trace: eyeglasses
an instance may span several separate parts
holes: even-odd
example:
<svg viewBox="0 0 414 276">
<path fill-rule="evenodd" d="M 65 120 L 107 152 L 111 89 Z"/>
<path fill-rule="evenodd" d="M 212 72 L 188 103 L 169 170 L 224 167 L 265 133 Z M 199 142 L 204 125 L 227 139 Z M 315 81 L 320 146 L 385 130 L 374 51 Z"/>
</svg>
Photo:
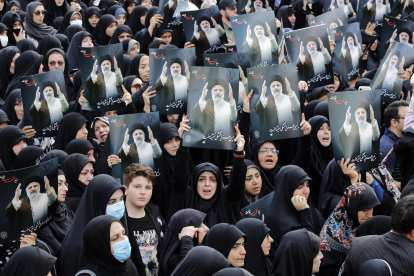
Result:
<svg viewBox="0 0 414 276">
<path fill-rule="evenodd" d="M 57 61 L 52 61 L 48 63 L 50 66 L 55 66 L 57 63 L 59 66 L 63 66 L 65 64 L 64 61 L 59 61 L 55 62 Z"/>
<path fill-rule="evenodd" d="M 135 84 L 130 87 L 133 88 L 134 88 L 138 90 L 139 89 L 143 86 L 142 85 L 138 83 L 139 84 Z"/>
<path fill-rule="evenodd" d="M 42 11 L 34 11 L 33 13 L 38 16 L 41 14 L 43 15 L 48 11 L 44 10 Z"/>
<path fill-rule="evenodd" d="M 66 182 L 62 183 L 58 183 L 58 187 L 62 187 L 60 186 L 65 185 L 68 189 L 68 183 Z"/>
<path fill-rule="evenodd" d="M 132 38 L 132 35 L 122 35 L 117 38 L 121 39 L 128 39 Z"/>
<path fill-rule="evenodd" d="M 262 148 L 264 149 L 259 149 L 259 152 L 263 154 L 266 154 L 270 149 L 271 154 L 275 154 L 278 155 L 279 153 L 279 151 L 273 148 L 269 149 L 270 148 Z"/>
</svg>

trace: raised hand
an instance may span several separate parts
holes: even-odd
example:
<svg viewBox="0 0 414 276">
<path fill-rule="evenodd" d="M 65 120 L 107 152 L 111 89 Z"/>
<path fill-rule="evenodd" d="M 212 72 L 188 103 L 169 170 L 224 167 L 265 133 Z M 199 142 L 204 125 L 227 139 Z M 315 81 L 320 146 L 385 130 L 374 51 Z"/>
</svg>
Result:
<svg viewBox="0 0 414 276">
<path fill-rule="evenodd" d="M 242 136 L 238 127 L 238 124 L 237 124 L 234 126 L 236 137 L 234 140 L 234 141 L 236 144 L 236 151 L 243 151 L 244 149 L 245 142 L 243 134 Z"/>
<path fill-rule="evenodd" d="M 298 85 L 299 91 L 304 90 L 304 91 L 308 91 L 308 86 L 307 82 L 301 80 L 301 81 L 298 82 Z"/>
<path fill-rule="evenodd" d="M 390 42 L 394 42 L 396 38 L 398 29 L 395 29 L 390 40 Z"/>
<path fill-rule="evenodd" d="M 300 51 L 299 55 L 302 56 L 303 56 L 304 50 L 303 41 L 301 41 L 300 47 Z"/>
<path fill-rule="evenodd" d="M 332 0 L 331 2 L 331 6 L 335 6 L 335 0 Z"/>
<path fill-rule="evenodd" d="M 47 192 L 47 194 L 50 194 L 51 190 L 50 182 L 49 181 L 47 177 L 45 176 L 44 175 L 45 189 Z"/>
<path fill-rule="evenodd" d="M 311 125 L 305 120 L 305 116 L 303 112 L 302 114 L 302 120 L 300 124 L 301 129 L 303 132 L 304 136 L 309 135 L 311 131 Z"/>
<path fill-rule="evenodd" d="M 129 104 L 127 103 L 132 103 L 132 99 L 131 95 L 125 88 L 123 84 L 121 86 L 123 91 L 123 95 L 121 101 L 125 103 L 127 105 Z"/>
<path fill-rule="evenodd" d="M 251 32 L 250 25 L 248 25 L 247 30 L 247 35 L 246 40 L 250 40 L 251 38 Z"/>
<path fill-rule="evenodd" d="M 266 9 L 269 9 L 270 7 L 269 2 L 270 1 L 266 0 L 265 7 L 266 5 Z"/>
<path fill-rule="evenodd" d="M 40 87 L 38 87 L 36 93 L 36 95 L 35 102 L 38 103 L 40 98 Z"/>
<path fill-rule="evenodd" d="M 247 96 L 246 94 L 246 90 L 244 89 L 243 88 L 243 92 L 241 96 L 240 96 L 242 100 L 243 104 L 243 111 L 247 113 L 250 113 L 250 100 L 253 94 L 253 90 L 252 88 L 250 92 Z"/>
<path fill-rule="evenodd" d="M 405 62 L 405 58 L 403 55 L 401 62 L 399 66 L 399 72 L 402 73 L 402 71 L 405 69 L 403 69 Z"/>
<path fill-rule="evenodd" d="M 161 72 L 161 77 L 164 78 L 166 77 L 167 69 L 167 62 L 165 62 L 163 66 L 162 73 Z"/>
<path fill-rule="evenodd" d="M 351 107 L 349 106 L 346 112 L 346 116 L 344 125 L 345 124 L 347 126 L 348 126 L 351 118 L 351 112 L 350 114 Z"/>
<path fill-rule="evenodd" d="M 204 87 L 202 93 L 201 98 L 200 98 L 203 103 L 205 101 L 205 97 L 207 96 L 208 91 L 207 86 L 208 88 L 208 82 L 207 82 Z"/>
<path fill-rule="evenodd" d="M 323 52 L 325 51 L 325 48 L 321 39 L 318 37 L 318 39 L 322 53 Z"/>
<path fill-rule="evenodd" d="M 196 233 L 197 233 L 198 228 L 196 228 L 193 226 L 188 226 L 181 229 L 183 230 L 179 233 L 178 238 L 179 236 L 179 240 L 181 240 L 181 238 L 185 236 L 190 236 L 188 237 L 194 238 Z"/>
<path fill-rule="evenodd" d="M 114 68 L 116 73 L 120 72 L 119 71 L 119 69 L 117 61 L 115 56 L 113 57 L 114 63 Z"/>
<path fill-rule="evenodd" d="M 113 154 L 111 155 L 109 155 L 107 159 L 108 165 L 108 167 L 112 168 L 113 166 L 118 164 L 122 162 L 121 157 L 120 159 L 117 155 Z"/>
<path fill-rule="evenodd" d="M 36 132 L 33 128 L 32 126 L 24 126 L 22 130 L 26 137 L 30 138 L 35 137 L 33 136 L 37 133 Z"/>
<path fill-rule="evenodd" d="M 377 122 L 375 118 L 374 110 L 371 104 L 370 107 L 370 114 L 371 124 L 375 124 Z"/>
<path fill-rule="evenodd" d="M 21 195 L 22 190 L 20 189 L 21 185 L 22 184 L 19 184 L 15 192 L 14 200 L 17 201 L 19 201 L 19 199 Z"/>
<path fill-rule="evenodd" d="M 188 124 L 190 121 L 187 116 L 186 114 L 182 119 L 181 123 L 180 121 L 180 126 L 178 130 L 179 135 L 182 140 L 183 138 L 184 131 L 185 132 L 190 132 L 191 127 Z"/>
<path fill-rule="evenodd" d="M 354 34 L 355 40 L 355 42 L 356 46 L 360 48 L 360 44 L 358 38 L 356 34 Z"/>
<path fill-rule="evenodd" d="M 238 67 L 239 69 L 240 77 L 242 81 L 242 83 L 246 83 L 247 80 L 242 69 L 240 65 Z"/>
<path fill-rule="evenodd" d="M 95 60 L 92 71 L 93 76 L 94 74 L 95 76 L 98 68 L 98 65 L 97 64 L 98 60 Z"/>
<path fill-rule="evenodd" d="M 124 140 L 123 144 L 126 146 L 128 146 L 129 136 L 129 132 L 128 134 L 129 129 L 127 128 L 124 135 Z"/>
<path fill-rule="evenodd" d="M 152 86 L 149 86 L 144 92 L 142 95 L 144 100 L 144 111 L 147 113 L 151 112 L 150 111 L 150 99 L 156 96 L 156 90 L 150 91 L 152 88 Z"/>
<path fill-rule="evenodd" d="M 153 133 L 150 127 L 148 126 L 147 126 L 149 137 L 150 140 L 153 145 L 155 144 L 155 139 L 153 135 Z"/>
<path fill-rule="evenodd" d="M 269 38 L 270 37 L 273 35 L 270 27 L 268 23 L 266 21 L 266 26 Z"/>
<path fill-rule="evenodd" d="M 375 23 L 368 22 L 367 27 L 366 25 L 365 33 L 368 35 L 372 36 L 374 32 L 376 25 Z"/>
<path fill-rule="evenodd" d="M 185 70 L 186 76 L 188 80 L 190 78 L 190 74 L 189 67 L 187 61 L 184 60 Z"/>
<path fill-rule="evenodd" d="M 63 99 L 63 95 L 64 96 L 62 92 L 61 91 L 60 87 L 56 81 L 55 84 L 57 92 L 59 99 Z"/>
<path fill-rule="evenodd" d="M 309 206 L 305 197 L 304 196 L 296 195 L 291 198 L 292 205 L 294 206 L 297 211 L 300 211 L 309 208 Z"/>
<path fill-rule="evenodd" d="M 262 92 L 261 97 L 265 98 L 266 96 L 267 88 L 266 84 L 266 80 L 265 80 L 262 86 Z"/>
<path fill-rule="evenodd" d="M 194 34 L 199 34 L 198 29 L 197 21 L 195 21 L 194 26 Z"/>
<path fill-rule="evenodd" d="M 292 97 L 294 93 L 294 92 L 291 88 L 291 86 L 289 81 L 285 76 L 286 90 L 288 91 L 289 97 Z"/>
<path fill-rule="evenodd" d="M 248 1 L 245 8 L 249 8 L 251 5 L 251 0 L 248 0 Z"/>
<path fill-rule="evenodd" d="M 351 179 L 351 183 L 354 184 L 357 182 L 358 178 L 358 174 L 356 170 L 356 167 L 354 163 L 349 164 L 350 160 L 349 157 L 345 162 L 344 158 L 342 158 L 340 167 L 341 165 L 342 172 L 346 175 Z"/>
<path fill-rule="evenodd" d="M 342 46 L 342 50 L 345 50 L 346 42 L 345 41 L 345 37 L 343 37 Z"/>
<path fill-rule="evenodd" d="M 81 106 L 83 103 L 88 103 L 88 101 L 85 96 L 84 97 L 85 92 L 83 89 L 80 93 L 80 97 L 78 101 L 78 102 Z"/>
<path fill-rule="evenodd" d="M 228 84 L 229 88 L 228 86 L 229 92 L 229 96 L 230 104 L 234 104 L 235 101 L 233 95 L 233 91 L 230 83 Z"/>
<path fill-rule="evenodd" d="M 275 17 L 276 27 L 278 30 L 281 26 L 281 22 L 276 18 Z"/>
</svg>

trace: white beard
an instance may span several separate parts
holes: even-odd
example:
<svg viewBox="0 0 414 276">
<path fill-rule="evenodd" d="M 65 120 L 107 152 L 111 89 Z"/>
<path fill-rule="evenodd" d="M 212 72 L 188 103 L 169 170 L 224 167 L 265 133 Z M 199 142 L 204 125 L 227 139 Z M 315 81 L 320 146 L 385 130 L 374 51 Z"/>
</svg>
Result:
<svg viewBox="0 0 414 276">
<path fill-rule="evenodd" d="M 40 194 L 40 190 L 37 190 L 37 192 L 33 194 L 28 192 L 26 189 L 26 192 L 31 202 L 32 201 L 37 201 L 39 198 Z"/>
<path fill-rule="evenodd" d="M 365 119 L 362 121 L 358 119 L 357 118 L 357 123 L 359 127 L 365 127 L 367 123 L 367 121 Z"/>
<path fill-rule="evenodd" d="M 134 138 L 134 142 L 138 145 L 136 146 L 141 146 L 145 143 L 144 139 L 140 140 Z"/>
<path fill-rule="evenodd" d="M 217 99 L 216 97 L 213 97 L 214 104 L 221 104 L 221 103 L 224 99 L 224 95 L 219 98 L 221 99 Z"/>
</svg>

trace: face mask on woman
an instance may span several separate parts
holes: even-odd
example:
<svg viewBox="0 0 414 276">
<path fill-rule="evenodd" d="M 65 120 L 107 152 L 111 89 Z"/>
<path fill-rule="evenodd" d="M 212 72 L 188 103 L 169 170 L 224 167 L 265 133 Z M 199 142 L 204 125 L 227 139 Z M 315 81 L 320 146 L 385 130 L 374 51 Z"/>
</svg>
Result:
<svg viewBox="0 0 414 276">
<path fill-rule="evenodd" d="M 72 20 L 71 22 L 70 20 L 70 25 L 78 25 L 82 26 L 82 20 Z"/>
<path fill-rule="evenodd" d="M 106 211 L 108 215 L 116 217 L 119 221 L 124 215 L 125 207 L 124 201 L 121 201 L 115 204 L 111 205 L 110 205 L 106 207 Z"/>
<path fill-rule="evenodd" d="M 123 263 L 124 262 L 128 259 L 130 258 L 131 252 L 131 246 L 128 238 L 126 238 L 122 241 L 112 245 L 114 252 L 113 256 L 119 261 Z"/>
<path fill-rule="evenodd" d="M 6 47 L 8 44 L 8 36 L 0 36 L 0 39 L 2 47 Z"/>
</svg>

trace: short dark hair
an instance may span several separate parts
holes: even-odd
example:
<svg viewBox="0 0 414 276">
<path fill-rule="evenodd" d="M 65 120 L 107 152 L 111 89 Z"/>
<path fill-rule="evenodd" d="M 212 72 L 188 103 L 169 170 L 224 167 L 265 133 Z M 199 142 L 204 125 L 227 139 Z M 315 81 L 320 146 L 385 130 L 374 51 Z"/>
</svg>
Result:
<svg viewBox="0 0 414 276">
<path fill-rule="evenodd" d="M 411 233 L 414 228 L 414 195 L 411 194 L 399 200 L 399 201 L 394 207 L 392 211 L 391 218 L 391 226 L 392 230 L 400 234 L 407 234 Z"/>
<path fill-rule="evenodd" d="M 405 106 L 409 106 L 408 102 L 404 100 L 400 100 L 398 101 L 392 102 L 385 110 L 383 115 L 385 127 L 388 128 L 391 126 L 391 120 L 394 119 L 398 121 L 400 119 L 399 114 L 399 107 Z"/>
<path fill-rule="evenodd" d="M 312 255 L 313 253 L 312 259 L 313 259 L 319 254 L 320 250 L 320 241 L 319 237 L 315 234 L 311 232 L 308 231 L 308 232 L 310 239 L 312 247 Z"/>
<path fill-rule="evenodd" d="M 154 184 L 156 176 L 154 170 L 150 167 L 147 165 L 142 164 L 138 163 L 134 163 L 130 165 L 124 170 L 123 180 L 123 184 L 128 188 L 133 179 L 133 178 L 141 176 L 147 179 Z"/>
</svg>

